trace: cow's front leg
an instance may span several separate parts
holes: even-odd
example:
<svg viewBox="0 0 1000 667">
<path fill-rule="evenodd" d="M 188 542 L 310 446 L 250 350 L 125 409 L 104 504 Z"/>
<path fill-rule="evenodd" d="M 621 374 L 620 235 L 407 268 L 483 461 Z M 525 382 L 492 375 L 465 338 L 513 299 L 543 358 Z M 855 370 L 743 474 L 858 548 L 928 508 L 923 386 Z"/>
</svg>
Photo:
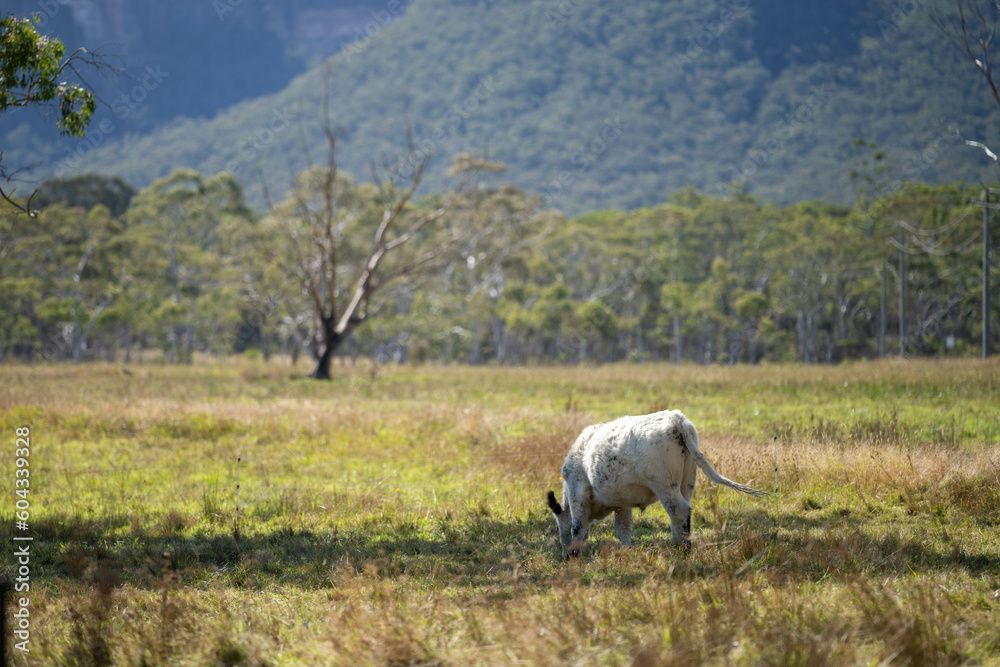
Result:
<svg viewBox="0 0 1000 667">
<path fill-rule="evenodd" d="M 592 494 L 589 488 L 583 488 L 572 494 L 570 504 L 572 519 L 571 538 L 570 545 L 567 551 L 569 556 L 579 556 L 582 549 L 588 537 L 592 511 Z"/>
</svg>

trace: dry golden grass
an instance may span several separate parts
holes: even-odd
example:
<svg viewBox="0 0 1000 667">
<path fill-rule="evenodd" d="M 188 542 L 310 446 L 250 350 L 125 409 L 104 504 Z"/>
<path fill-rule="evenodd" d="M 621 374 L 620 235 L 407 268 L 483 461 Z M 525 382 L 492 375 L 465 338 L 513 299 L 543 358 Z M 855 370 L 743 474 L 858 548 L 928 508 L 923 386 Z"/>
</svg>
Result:
<svg viewBox="0 0 1000 667">
<path fill-rule="evenodd" d="M 240 362 L 228 367 L 92 366 L 0 367 L 0 423 L 6 433 L 23 424 L 32 427 L 32 652 L 13 654 L 14 664 L 139 665 L 492 664 L 809 664 L 998 664 L 1000 593 L 1000 399 L 997 362 L 851 364 L 839 367 L 675 367 L 662 365 L 535 369 L 410 367 L 344 368 L 333 383 L 304 382 L 286 366 Z M 694 504 L 694 547 L 688 554 L 671 548 L 668 518 L 659 507 L 637 515 L 632 549 L 620 549 L 606 521 L 596 526 L 584 557 L 563 564 L 543 492 L 558 488 L 562 455 L 587 423 L 666 407 L 681 408 L 699 427 L 702 452 L 727 476 L 773 491 L 776 441 L 779 493 L 759 501 L 699 482 Z M 4 527 L 13 529 L 11 495 L 2 502 Z M 240 510 L 236 517 L 236 456 L 240 457 Z"/>
</svg>

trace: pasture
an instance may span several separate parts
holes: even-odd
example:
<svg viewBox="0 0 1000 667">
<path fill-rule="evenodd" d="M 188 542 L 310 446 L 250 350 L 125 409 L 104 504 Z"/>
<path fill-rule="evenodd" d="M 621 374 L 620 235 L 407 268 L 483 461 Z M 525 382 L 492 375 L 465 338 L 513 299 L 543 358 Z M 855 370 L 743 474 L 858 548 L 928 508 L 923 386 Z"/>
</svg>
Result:
<svg viewBox="0 0 1000 667">
<path fill-rule="evenodd" d="M 4 437 L 3 533 L 15 534 L 15 428 L 30 427 L 30 652 L 12 651 L 15 665 L 611 664 L 687 665 L 999 664 L 1000 642 L 1000 363 L 974 360 L 859 363 L 828 367 L 791 365 L 749 367 L 642 365 L 528 368 L 336 365 L 331 384 L 300 379 L 306 368 L 242 360 L 198 366 L 120 365 L 0 366 L 0 432 Z M 774 492 L 776 451 L 778 493 L 759 500 L 714 487 L 700 473 L 694 497 L 691 552 L 671 548 L 669 519 L 658 504 L 636 514 L 631 549 L 620 549 L 608 519 L 594 525 L 584 557 L 564 563 L 544 492 L 559 491 L 561 460 L 577 432 L 588 423 L 666 408 L 680 408 L 699 428 L 702 453 L 726 477 Z M 1 574 L 10 578 L 16 567 L 8 540 Z"/>
</svg>

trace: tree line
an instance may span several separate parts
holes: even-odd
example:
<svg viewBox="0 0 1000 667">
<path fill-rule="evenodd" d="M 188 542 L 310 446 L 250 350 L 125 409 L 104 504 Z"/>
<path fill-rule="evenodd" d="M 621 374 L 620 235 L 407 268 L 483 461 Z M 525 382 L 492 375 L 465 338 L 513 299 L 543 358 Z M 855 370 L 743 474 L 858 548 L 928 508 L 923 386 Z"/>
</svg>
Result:
<svg viewBox="0 0 1000 667">
<path fill-rule="evenodd" d="M 134 360 L 153 357 L 169 363 L 191 363 L 201 355 L 322 356 L 332 316 L 353 307 L 329 356 L 369 356 L 378 361 L 522 364 L 665 360 L 700 363 L 829 362 L 891 354 L 926 356 L 977 353 L 981 332 L 982 187 L 910 183 L 848 207 L 815 200 L 782 207 L 763 202 L 736 188 L 725 198 L 685 188 L 654 208 L 600 211 L 568 219 L 512 185 L 490 185 L 483 173 L 441 195 L 419 197 L 390 179 L 358 184 L 332 164 L 304 170 L 285 200 L 260 213 L 247 206 L 239 183 L 228 173 L 210 177 L 182 169 L 136 193 L 120 180 L 90 175 L 45 183 L 34 198 L 37 215 L 31 219 L 10 208 L 0 211 L 0 360 Z M 371 266 L 380 231 L 393 252 Z M 469 172 L 468 158 L 459 155 L 454 173 Z M 383 229 L 388 210 L 396 227 Z"/>
</svg>

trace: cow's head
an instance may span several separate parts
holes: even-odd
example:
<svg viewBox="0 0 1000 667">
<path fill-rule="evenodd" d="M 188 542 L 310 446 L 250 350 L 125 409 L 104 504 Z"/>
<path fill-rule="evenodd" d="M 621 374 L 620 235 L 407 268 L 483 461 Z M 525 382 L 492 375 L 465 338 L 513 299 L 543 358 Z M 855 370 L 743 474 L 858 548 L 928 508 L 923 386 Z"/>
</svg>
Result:
<svg viewBox="0 0 1000 667">
<path fill-rule="evenodd" d="M 568 559 L 571 552 L 572 533 L 571 530 L 571 514 L 568 508 L 563 508 L 557 501 L 553 492 L 549 491 L 547 495 L 547 503 L 554 515 L 557 523 L 564 559 Z"/>
</svg>

